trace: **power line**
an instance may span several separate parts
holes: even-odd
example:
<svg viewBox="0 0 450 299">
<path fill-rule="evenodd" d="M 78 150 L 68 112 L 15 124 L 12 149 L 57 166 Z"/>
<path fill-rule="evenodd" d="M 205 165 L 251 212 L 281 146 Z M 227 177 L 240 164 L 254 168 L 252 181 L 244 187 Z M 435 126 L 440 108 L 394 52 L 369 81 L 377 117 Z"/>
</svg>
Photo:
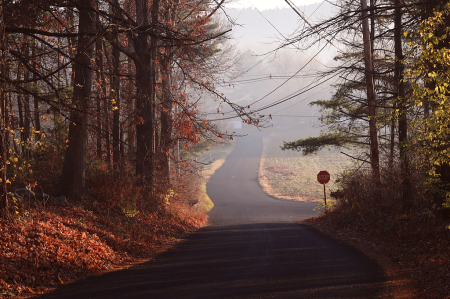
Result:
<svg viewBox="0 0 450 299">
<path fill-rule="evenodd" d="M 314 27 L 307 19 L 307 18 L 311 20 L 311 22 L 313 22 L 307 15 L 303 16 L 303 12 L 300 11 L 296 5 L 290 2 L 292 1 L 288 0 L 285 0 L 285 1 L 300 17 L 303 21 L 307 24 L 320 36 L 326 41 L 334 47 L 343 53 L 345 53 L 345 51 L 344 51 L 335 45 L 318 31 L 314 28 Z"/>
<path fill-rule="evenodd" d="M 317 55 L 321 53 L 326 46 L 326 45 L 320 49 L 310 60 L 293 75 L 280 85 L 269 93 L 267 94 L 263 97 L 256 101 L 251 104 L 250 105 L 250 106 L 258 102 L 259 102 L 275 92 L 277 90 L 280 88 L 290 80 L 307 66 Z"/>
<path fill-rule="evenodd" d="M 303 118 L 317 118 L 321 116 L 307 116 L 291 115 L 279 115 L 273 114 L 270 116 L 275 117 L 288 117 Z"/>
<path fill-rule="evenodd" d="M 306 67 L 314 58 L 315 61 L 315 57 L 326 47 L 323 47 L 320 51 L 313 56 L 304 66 L 297 71 L 294 75 L 287 79 L 281 84 L 269 93 L 265 95 L 265 96 L 256 101 L 255 101 L 248 106 L 250 106 L 261 101 L 266 98 L 284 85 L 289 81 L 296 75 Z M 249 0 L 247 0 L 258 12 L 283 38 L 287 41 L 289 40 L 271 23 Z"/>
<path fill-rule="evenodd" d="M 324 92 L 324 90 L 320 90 L 320 91 L 317 92 L 307 97 L 302 99 L 302 100 L 295 103 L 276 112 L 274 114 L 281 112 L 290 108 L 301 103 L 315 95 L 319 93 Z M 330 89 L 329 87 L 325 89 L 325 90 L 329 90 Z"/>
<path fill-rule="evenodd" d="M 302 91 L 302 90 L 295 94 L 291 94 L 291 96 L 285 97 L 271 104 L 255 110 L 249 112 L 252 113 L 259 112 L 277 105 L 289 100 L 310 90 L 328 81 L 336 76 L 335 75 L 317 84 L 312 87 Z M 290 80 L 296 76 L 297 76 L 299 72 L 303 70 L 312 60 L 315 60 L 315 57 L 322 52 L 325 47 L 324 46 L 301 68 L 293 75 L 288 78 L 281 84 L 269 93 L 260 99 L 250 104 L 249 106 L 253 105 L 256 103 L 261 101 L 273 93 L 280 88 Z M 258 9 L 248 0 L 248 1 L 269 24 L 287 41 L 289 41 Z M 303 19 L 311 26 L 307 20 L 297 11 L 287 0 L 286 1 L 297 14 Z M 255 67 L 264 60 L 268 58 L 273 52 L 267 54 L 267 56 L 249 69 L 246 71 L 248 71 Z M 235 116 L 229 117 L 213 120 L 223 120 L 236 118 L 241 116 Z M 327 40 L 327 41 L 334 46 L 331 42 Z M 310 83 L 307 87 L 312 85 Z M 323 65 L 320 61 L 319 63 Z M 225 113 L 230 113 L 229 111 Z"/>
<path fill-rule="evenodd" d="M 227 84 L 237 85 L 242 84 L 253 83 L 265 81 L 270 80 L 278 80 L 282 79 L 293 78 L 298 79 L 311 77 L 312 74 L 308 74 L 296 75 L 294 74 L 293 76 L 287 75 L 268 75 L 260 77 L 232 81 L 224 82 Z"/>
<path fill-rule="evenodd" d="M 334 74 L 334 75 L 328 78 L 326 78 L 320 82 L 312 86 L 311 87 L 312 83 L 306 87 L 302 89 L 296 93 L 292 93 L 292 94 L 281 99 L 269 105 L 262 107 L 250 112 L 250 113 L 254 113 L 262 111 L 272 107 L 280 104 L 298 96 L 307 92 L 315 88 L 316 87 L 321 85 L 337 76 L 338 76 L 338 74 Z M 225 117 L 219 119 L 209 120 L 212 121 L 216 121 L 232 119 L 241 117 L 238 115 L 235 116 Z"/>
</svg>

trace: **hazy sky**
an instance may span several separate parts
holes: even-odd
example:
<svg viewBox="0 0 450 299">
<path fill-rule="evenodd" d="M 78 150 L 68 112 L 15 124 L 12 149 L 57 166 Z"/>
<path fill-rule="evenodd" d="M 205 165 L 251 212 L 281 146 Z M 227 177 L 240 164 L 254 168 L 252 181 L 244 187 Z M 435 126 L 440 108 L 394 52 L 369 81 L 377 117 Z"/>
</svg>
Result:
<svg viewBox="0 0 450 299">
<path fill-rule="evenodd" d="M 231 7 L 242 8 L 243 8 L 255 6 L 256 7 L 260 10 L 265 10 L 269 9 L 289 7 L 284 0 L 239 0 L 234 3 L 231 5 L 227 5 Z M 294 0 L 292 1 L 295 5 L 299 6 L 303 6 L 315 3 L 321 2 L 321 0 Z"/>
</svg>

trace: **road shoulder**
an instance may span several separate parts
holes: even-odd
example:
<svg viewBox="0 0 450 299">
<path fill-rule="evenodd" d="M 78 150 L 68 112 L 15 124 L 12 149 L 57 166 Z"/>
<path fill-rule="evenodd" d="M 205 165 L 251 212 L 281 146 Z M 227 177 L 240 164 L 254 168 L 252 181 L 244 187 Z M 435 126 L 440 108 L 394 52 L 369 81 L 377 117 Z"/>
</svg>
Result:
<svg viewBox="0 0 450 299">
<path fill-rule="evenodd" d="M 417 290 L 414 286 L 414 282 L 408 270 L 402 267 L 386 254 L 377 249 L 367 240 L 362 236 L 347 230 L 343 231 L 327 222 L 320 219 L 320 218 L 312 218 L 300 221 L 298 223 L 307 226 L 324 234 L 331 238 L 347 244 L 355 248 L 377 263 L 377 264 L 382 270 L 386 280 L 385 283 L 385 292 L 381 293 L 379 298 L 416 298 Z"/>
</svg>

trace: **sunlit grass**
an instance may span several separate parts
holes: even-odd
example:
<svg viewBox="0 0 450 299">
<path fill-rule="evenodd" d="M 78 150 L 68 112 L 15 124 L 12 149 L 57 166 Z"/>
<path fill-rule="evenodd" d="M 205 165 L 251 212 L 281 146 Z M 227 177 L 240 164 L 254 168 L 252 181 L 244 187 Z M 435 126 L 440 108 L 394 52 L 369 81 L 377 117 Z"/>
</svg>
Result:
<svg viewBox="0 0 450 299">
<path fill-rule="evenodd" d="M 310 132 L 295 132 L 270 134 L 263 137 L 264 146 L 260 168 L 259 179 L 266 193 L 279 198 L 304 201 L 315 201 L 319 202 L 323 201 L 323 185 L 317 182 L 317 175 L 320 171 L 325 170 L 329 172 L 331 176 L 330 182 L 326 185 L 328 199 L 331 191 L 338 189 L 337 176 L 346 168 L 352 166 L 352 161 L 347 157 L 333 149 L 329 150 L 325 149 L 315 155 L 309 156 L 303 156 L 301 152 L 291 151 L 284 151 L 279 148 L 283 145 L 283 141 L 291 141 L 309 136 L 305 133 L 317 133 L 312 131 Z"/>
</svg>

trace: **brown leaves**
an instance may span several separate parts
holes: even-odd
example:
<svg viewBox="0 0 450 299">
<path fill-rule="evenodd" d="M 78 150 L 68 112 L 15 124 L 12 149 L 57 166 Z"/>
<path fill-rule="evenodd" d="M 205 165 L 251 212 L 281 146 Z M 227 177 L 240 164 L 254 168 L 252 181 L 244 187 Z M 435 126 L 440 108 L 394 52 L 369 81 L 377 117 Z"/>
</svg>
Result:
<svg viewBox="0 0 450 299">
<path fill-rule="evenodd" d="M 114 266 L 130 262 L 137 259 L 147 258 L 155 254 L 158 244 L 173 242 L 172 235 L 190 230 L 194 224 L 186 225 L 155 214 L 141 214 L 124 222 L 118 218 L 112 220 L 77 207 L 69 208 L 53 207 L 49 210 L 31 210 L 23 211 L 14 222 L 9 222 L 0 218 L 0 298 L 7 298 L 21 294 L 41 294 L 49 288 L 65 283 L 90 273 L 102 271 L 113 268 Z"/>
<path fill-rule="evenodd" d="M 398 284 L 400 294 L 395 293 L 394 298 L 450 298 L 450 258 L 448 251 L 450 244 L 450 234 L 445 228 L 443 221 L 417 213 L 410 215 L 396 215 L 392 212 L 380 211 L 372 207 L 371 211 L 351 211 L 339 208 L 330 213 L 319 217 L 306 220 L 305 223 L 312 225 L 332 236 L 343 240 L 359 248 L 367 254 L 372 253 L 388 256 L 390 260 L 388 267 L 395 269 L 386 273 L 392 285 Z M 401 294 L 407 291 L 411 291 L 409 295 Z M 399 278 L 403 279 L 406 283 L 400 283 Z"/>
</svg>

